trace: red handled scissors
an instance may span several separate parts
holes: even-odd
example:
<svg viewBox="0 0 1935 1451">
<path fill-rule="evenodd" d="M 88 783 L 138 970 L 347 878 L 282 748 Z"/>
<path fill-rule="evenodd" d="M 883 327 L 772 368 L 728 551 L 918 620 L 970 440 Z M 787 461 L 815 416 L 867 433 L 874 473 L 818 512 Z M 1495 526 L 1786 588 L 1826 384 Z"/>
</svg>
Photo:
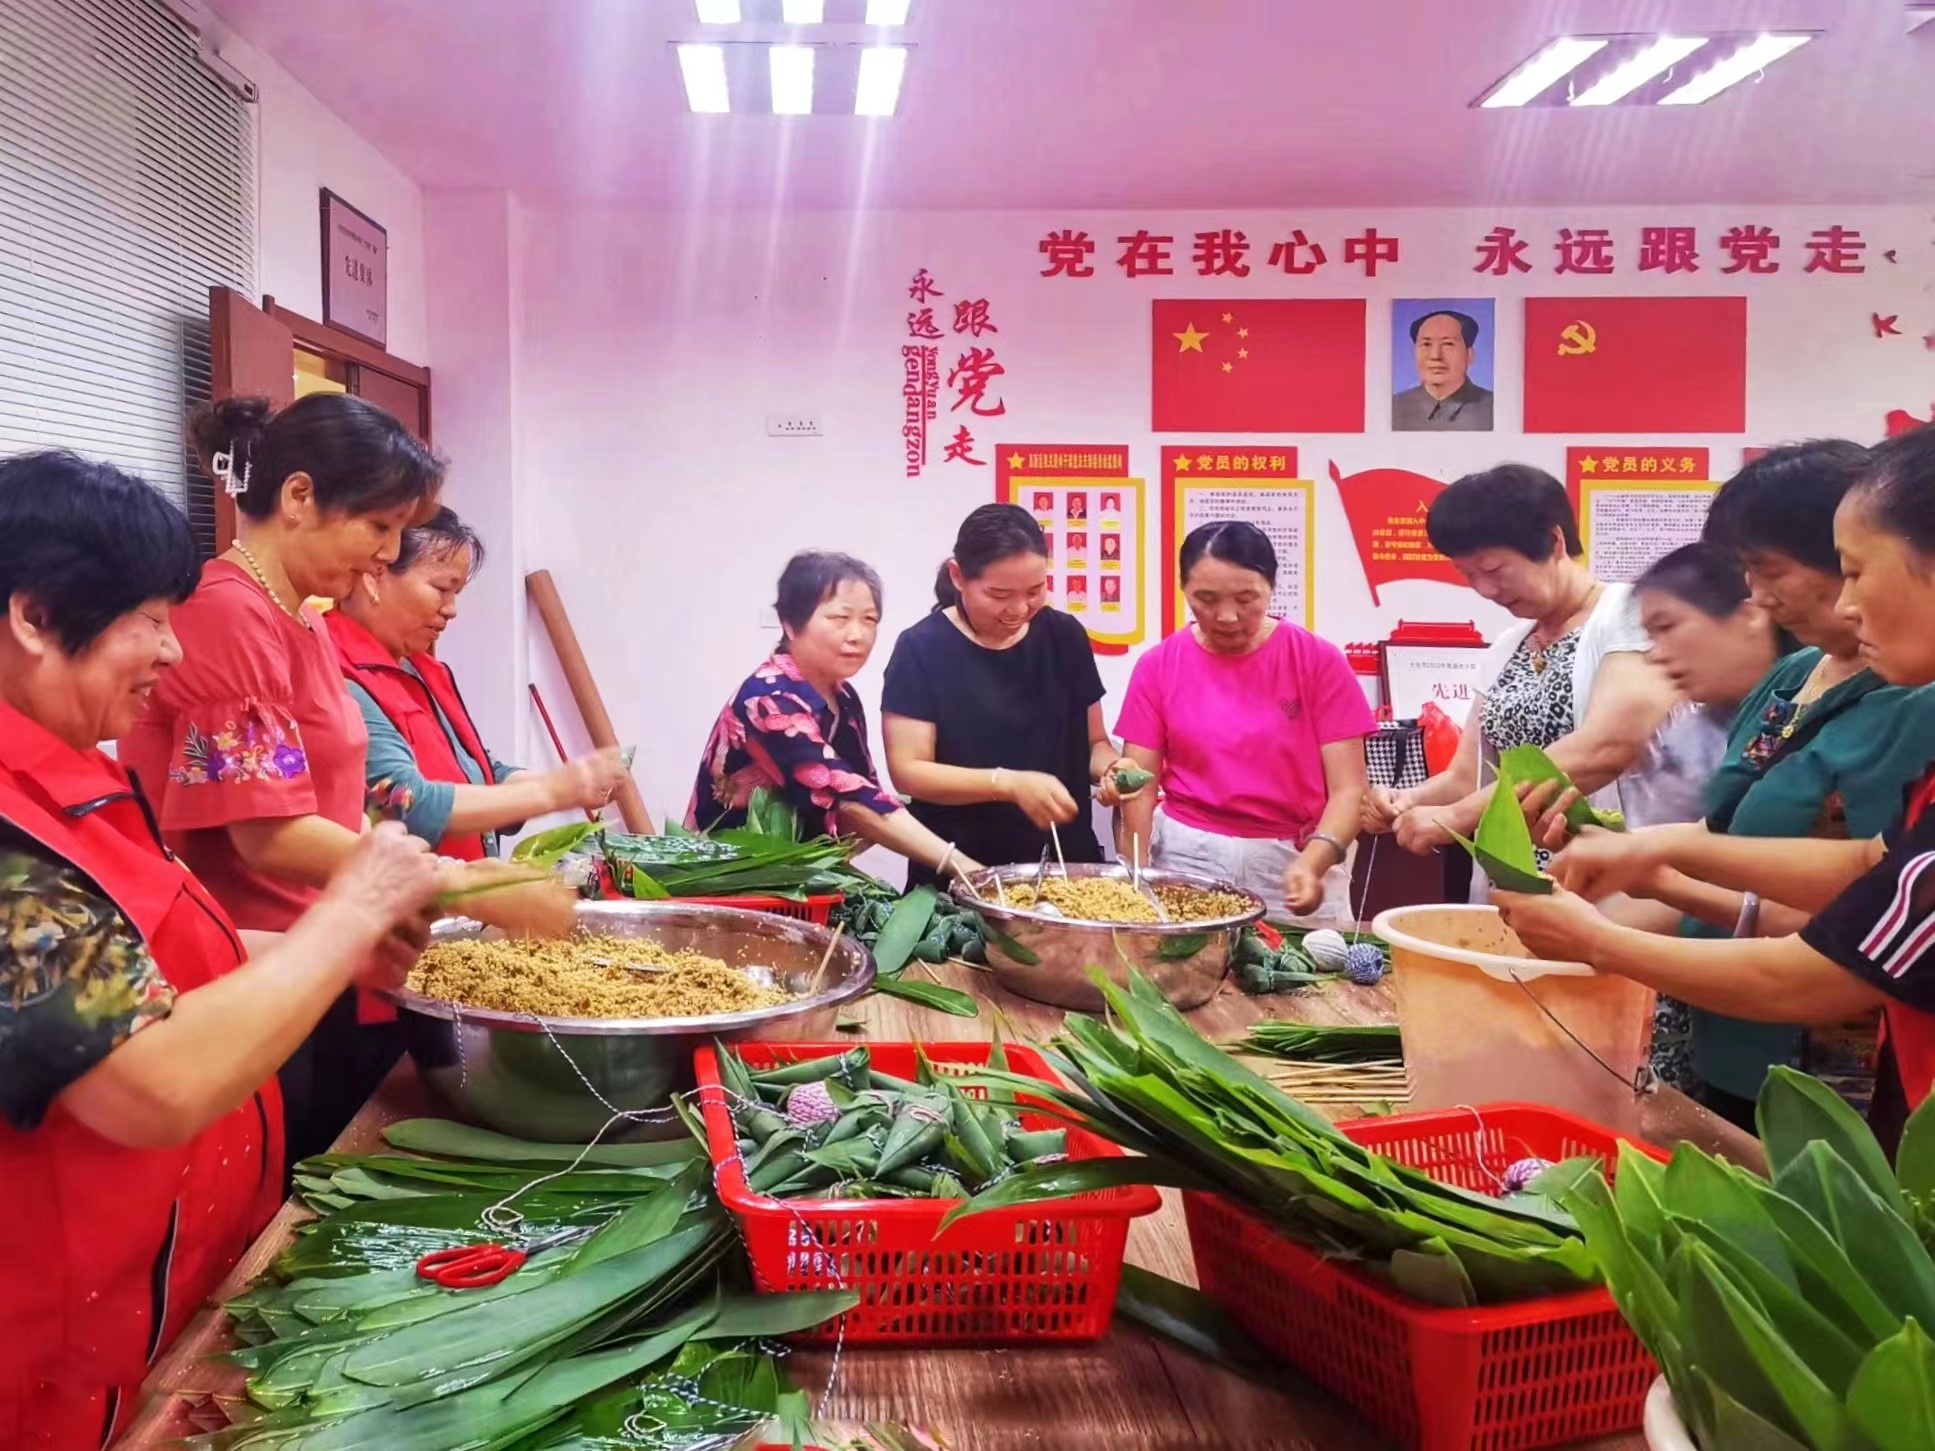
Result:
<svg viewBox="0 0 1935 1451">
<path fill-rule="evenodd" d="M 580 1227 L 562 1231 L 547 1238 L 524 1246 L 485 1243 L 453 1247 L 425 1254 L 416 1262 L 417 1275 L 447 1289 L 485 1288 L 500 1283 L 522 1266 L 532 1254 L 584 1237 L 591 1231 Z"/>
</svg>

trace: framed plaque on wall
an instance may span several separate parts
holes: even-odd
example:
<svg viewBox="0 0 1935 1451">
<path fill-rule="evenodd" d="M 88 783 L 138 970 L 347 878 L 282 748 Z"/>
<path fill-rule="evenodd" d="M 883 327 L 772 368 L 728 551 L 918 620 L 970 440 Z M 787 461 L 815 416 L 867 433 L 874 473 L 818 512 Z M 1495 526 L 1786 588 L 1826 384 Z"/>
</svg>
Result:
<svg viewBox="0 0 1935 1451">
<path fill-rule="evenodd" d="M 383 347 L 387 347 L 387 233 L 383 226 L 326 188 L 321 190 L 322 278 L 322 322 Z"/>
</svg>

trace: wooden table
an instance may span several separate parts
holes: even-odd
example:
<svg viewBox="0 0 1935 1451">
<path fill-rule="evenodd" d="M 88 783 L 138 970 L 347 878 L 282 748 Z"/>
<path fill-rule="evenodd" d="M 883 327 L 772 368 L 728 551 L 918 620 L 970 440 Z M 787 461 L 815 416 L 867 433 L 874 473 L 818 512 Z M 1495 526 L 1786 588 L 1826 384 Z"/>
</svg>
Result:
<svg viewBox="0 0 1935 1451">
<path fill-rule="evenodd" d="M 968 1350 L 848 1349 L 834 1374 L 829 1352 L 801 1350 L 787 1360 L 794 1382 L 817 1397 L 822 1416 L 833 1422 L 893 1421 L 936 1428 L 954 1451 L 1181 1451 L 1185 1448 L 1274 1448 L 1279 1451 L 1364 1450 L 1383 1444 L 1355 1412 L 1287 1367 L 1280 1385 L 1266 1388 L 1224 1371 L 1166 1341 L 1121 1323 L 1091 1346 Z M 188 1430 L 189 1397 L 239 1394 L 240 1374 L 205 1358 L 227 1347 L 225 1319 L 213 1303 L 198 1316 L 149 1377 L 149 1404 L 121 1447 L 155 1448 Z M 1190 1017 L 1212 1040 L 1235 1036 L 1262 1016 L 1323 1023 L 1376 1023 L 1395 1017 L 1388 991 L 1337 983 L 1312 993 L 1251 999 L 1230 985 Z M 1658 1145 L 1685 1141 L 1757 1166 L 1757 1142 L 1669 1089 L 1649 1100 L 1642 1132 Z M 944 1015 L 895 999 L 869 995 L 854 1014 L 867 1025 L 863 1041 L 987 1040 L 994 1014 L 968 1019 Z M 399 1118 L 438 1113 L 406 1059 L 336 1143 L 340 1153 L 379 1149 L 382 1126 Z M 1194 1284 L 1194 1269 L 1180 1203 L 1168 1192 L 1162 1211 L 1133 1223 L 1128 1259 L 1171 1278 Z M 1052 1034 L 1061 1014 L 1001 990 L 986 973 L 952 965 L 931 969 L 937 980 L 971 991 L 1005 1016 L 1004 1035 L 1037 1040 Z M 214 1300 L 238 1294 L 286 1245 L 304 1212 L 291 1203 L 281 1210 Z M 1593 1451 L 1644 1451 L 1636 1434 L 1592 1443 Z"/>
</svg>

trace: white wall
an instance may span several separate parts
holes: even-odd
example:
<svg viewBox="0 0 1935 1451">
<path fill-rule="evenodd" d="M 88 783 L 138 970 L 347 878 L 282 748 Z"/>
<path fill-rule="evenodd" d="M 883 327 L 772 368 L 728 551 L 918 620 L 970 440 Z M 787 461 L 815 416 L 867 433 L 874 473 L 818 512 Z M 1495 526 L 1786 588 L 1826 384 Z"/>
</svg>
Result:
<svg viewBox="0 0 1935 1451">
<path fill-rule="evenodd" d="M 373 219 L 388 232 L 388 352 L 416 363 L 429 364 L 429 331 L 426 305 L 422 190 L 266 54 L 230 34 L 220 40 L 220 53 L 258 84 L 258 224 L 257 287 L 282 305 L 311 318 L 321 319 L 321 248 L 320 190 L 326 186 Z"/>
<path fill-rule="evenodd" d="M 1737 206 L 1700 211 L 1298 213 L 1290 223 L 1325 241 L 1333 262 L 1316 278 L 1268 276 L 1260 247 L 1251 278 L 1198 280 L 1181 245 L 1175 278 L 1127 281 L 1111 265 L 1114 237 L 1143 225 L 1185 239 L 1199 227 L 1243 227 L 1254 241 L 1283 234 L 1284 214 L 669 216 L 531 205 L 515 232 L 514 392 L 515 511 L 491 495 L 490 543 L 510 558 L 496 529 L 515 520 L 519 566 L 555 573 L 621 736 L 640 743 L 639 782 L 653 811 L 683 811 L 706 730 L 731 690 L 770 646 L 772 584 L 785 557 L 804 546 L 843 548 L 873 562 L 887 584 L 887 628 L 860 690 L 873 703 L 894 634 L 928 607 L 931 576 L 964 512 L 993 497 L 993 470 L 938 464 L 917 481 L 902 477 L 899 386 L 908 277 L 925 265 L 951 296 L 987 296 L 998 324 L 1007 416 L 973 424 L 984 457 L 1000 442 L 1128 443 L 1134 473 L 1156 490 L 1161 443 L 1148 429 L 1150 302 L 1159 297 L 1365 296 L 1371 299 L 1365 434 L 1297 437 L 1305 477 L 1318 480 L 1317 628 L 1338 641 L 1381 637 L 1400 618 L 1498 620 L 1468 590 L 1418 581 L 1389 586 L 1373 609 L 1328 471 L 1400 466 L 1445 479 L 1511 457 L 1561 472 L 1567 442 L 1708 444 L 1721 476 L 1737 467 L 1741 445 L 1822 433 L 1877 439 L 1889 408 L 1923 409 L 1935 394 L 1935 354 L 1923 349 L 1935 276 L 1922 218 L 1908 210 L 1807 212 Z M 1735 437 L 1612 440 L 1518 435 L 1519 296 L 1564 293 L 1750 295 L 1748 434 Z M 1381 413 L 1390 371 L 1387 298 L 1497 295 L 1499 431 L 1488 435 L 1392 435 Z M 534 672 L 575 749 L 583 739 L 534 629 L 528 659 L 505 629 L 502 590 L 520 582 L 499 575 L 488 607 L 457 623 L 469 690 L 515 705 L 519 736 L 502 747 L 548 761 L 520 696 Z M 1550 242 L 1558 226 L 1608 226 L 1621 238 L 1621 271 L 1611 279 L 1552 276 Z M 1694 277 L 1636 273 L 1631 255 L 1641 225 L 1697 224 L 1707 264 Z M 1718 276 L 1717 233 L 1741 221 L 1772 225 L 1786 239 L 1776 277 Z M 1831 223 L 1862 227 L 1870 243 L 1865 277 L 1803 276 L 1803 238 Z M 1473 243 L 1500 222 L 1531 238 L 1538 271 L 1504 280 L 1472 273 Z M 1041 279 L 1040 237 L 1072 225 L 1101 239 L 1095 279 Z M 1372 281 L 1337 264 L 1339 239 L 1368 225 L 1403 238 L 1403 258 Z M 462 512 L 470 441 L 444 429 L 443 371 L 458 355 L 434 309 L 440 439 L 456 459 L 451 502 Z M 769 440 L 764 419 L 778 412 L 812 412 L 826 425 L 821 439 Z M 432 271 L 459 264 L 475 234 L 457 224 L 432 227 Z M 1875 339 L 1869 313 L 1900 314 L 1903 338 Z M 1111 660 L 1103 677 L 1118 699 L 1129 662 Z"/>
</svg>

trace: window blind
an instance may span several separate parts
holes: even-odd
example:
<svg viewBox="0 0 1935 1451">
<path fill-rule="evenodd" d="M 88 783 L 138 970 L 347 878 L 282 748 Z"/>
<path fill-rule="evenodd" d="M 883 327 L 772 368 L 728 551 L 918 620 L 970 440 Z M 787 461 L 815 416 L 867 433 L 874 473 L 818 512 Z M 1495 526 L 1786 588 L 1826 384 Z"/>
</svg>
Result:
<svg viewBox="0 0 1935 1451">
<path fill-rule="evenodd" d="M 255 123 L 249 107 L 202 64 L 196 40 L 157 0 L 0 0 L 0 455 L 57 446 L 108 459 L 146 478 L 187 510 L 207 548 L 213 544 L 213 492 L 183 444 L 183 420 L 209 392 L 208 288 L 223 284 L 253 296 L 255 265 Z"/>
</svg>

